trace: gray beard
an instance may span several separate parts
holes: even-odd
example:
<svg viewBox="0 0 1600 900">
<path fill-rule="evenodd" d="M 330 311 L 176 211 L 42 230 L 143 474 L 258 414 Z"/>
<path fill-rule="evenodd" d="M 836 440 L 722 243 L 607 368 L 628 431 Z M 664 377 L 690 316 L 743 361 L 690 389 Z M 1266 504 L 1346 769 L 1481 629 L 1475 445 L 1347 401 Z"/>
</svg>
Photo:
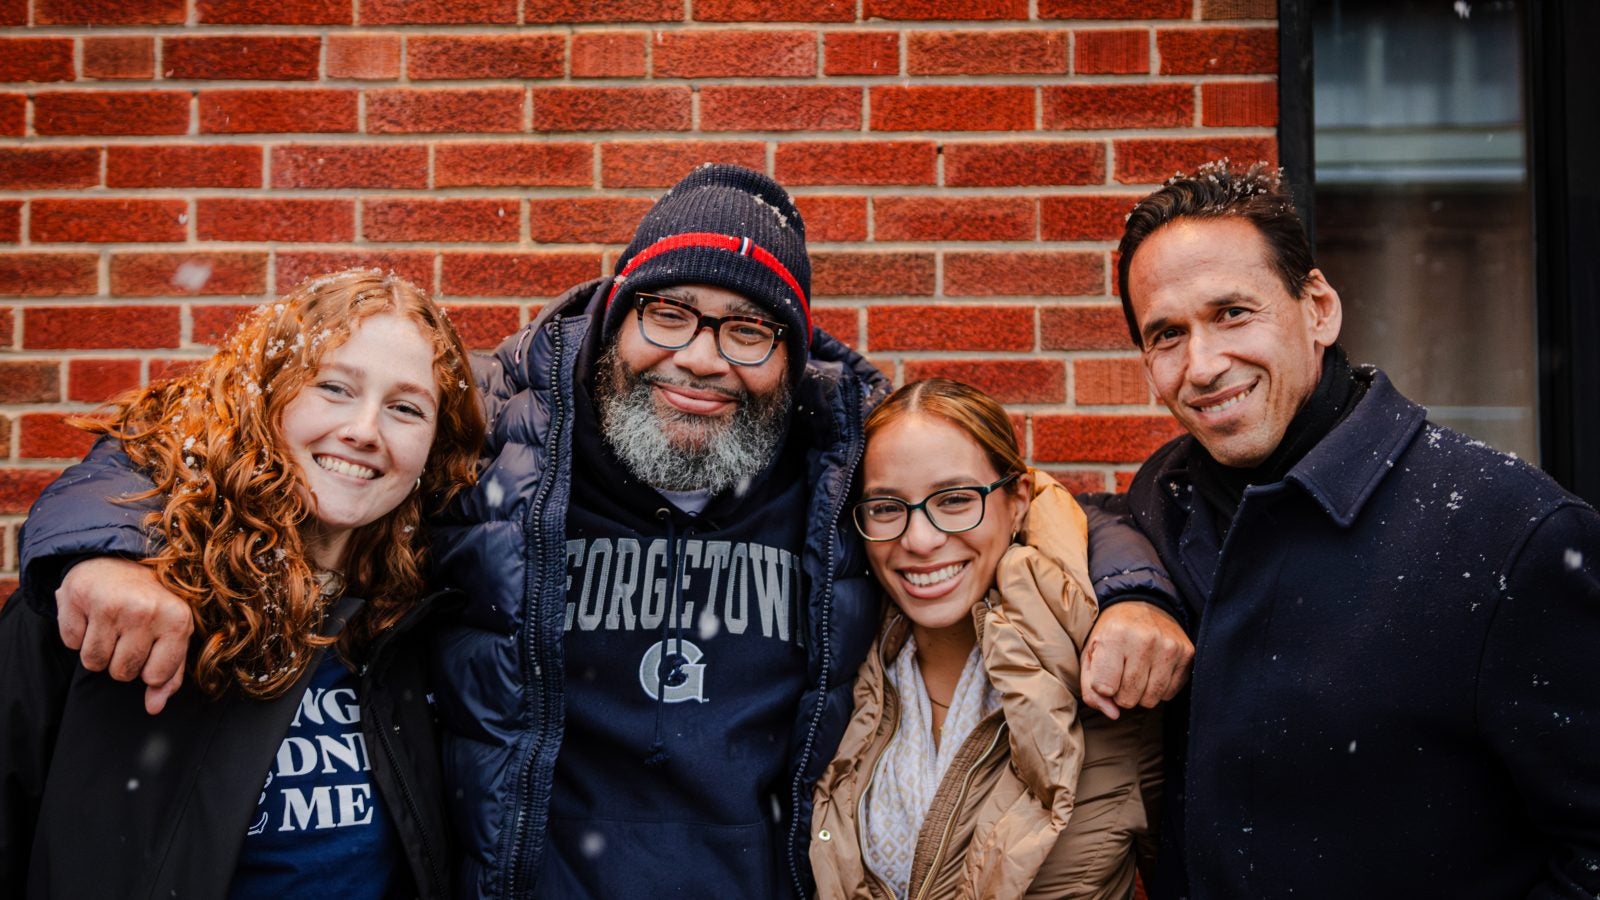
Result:
<svg viewBox="0 0 1600 900">
<path fill-rule="evenodd" d="M 715 495 L 734 487 L 742 493 L 770 462 L 787 429 L 791 394 L 786 378 L 770 395 L 758 396 L 742 391 L 731 419 L 705 417 L 657 407 L 650 384 L 664 381 L 691 387 L 690 379 L 666 379 L 648 372 L 636 373 L 623 364 L 614 341 L 599 361 L 596 394 L 603 437 L 611 449 L 635 477 L 657 489 L 676 492 L 707 491 Z M 669 424 L 682 436 L 676 442 L 666 434 Z"/>
</svg>

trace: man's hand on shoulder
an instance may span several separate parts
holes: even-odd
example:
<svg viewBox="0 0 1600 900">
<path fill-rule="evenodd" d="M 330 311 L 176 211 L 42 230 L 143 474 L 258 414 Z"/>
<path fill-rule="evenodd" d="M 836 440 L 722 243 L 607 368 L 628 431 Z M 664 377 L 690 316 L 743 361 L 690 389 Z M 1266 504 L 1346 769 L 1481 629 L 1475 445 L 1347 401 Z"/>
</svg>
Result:
<svg viewBox="0 0 1600 900">
<path fill-rule="evenodd" d="M 1194 648 L 1182 626 L 1167 613 L 1153 604 L 1128 599 L 1102 610 L 1083 652 L 1081 663 L 1081 683 L 1084 702 L 1113 719 L 1119 718 L 1121 709 L 1150 708 L 1175 696 L 1187 681 Z"/>
<path fill-rule="evenodd" d="M 163 587 L 153 571 L 137 562 L 117 557 L 94 557 L 71 567 L 56 594 L 58 625 L 64 645 L 77 651 L 86 670 L 104 671 L 117 681 L 142 680 L 146 686 L 145 705 L 148 714 L 158 714 L 181 683 L 193 621 L 189 605 Z"/>
</svg>

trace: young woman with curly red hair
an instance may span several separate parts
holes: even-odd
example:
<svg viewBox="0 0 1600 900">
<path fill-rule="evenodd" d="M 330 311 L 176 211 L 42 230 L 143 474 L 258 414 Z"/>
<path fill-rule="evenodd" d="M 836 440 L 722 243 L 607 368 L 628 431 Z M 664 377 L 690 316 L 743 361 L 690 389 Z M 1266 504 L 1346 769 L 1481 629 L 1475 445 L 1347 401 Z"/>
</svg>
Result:
<svg viewBox="0 0 1600 900">
<path fill-rule="evenodd" d="M 34 537 L 90 531 L 106 552 L 145 558 L 164 587 L 188 601 L 196 629 L 188 652 L 194 685 L 176 694 L 159 717 L 144 714 L 141 686 L 84 671 L 59 640 L 55 624 L 22 601 L 6 604 L 0 622 L 0 881 L 34 896 L 298 896 L 311 889 L 342 898 L 447 895 L 450 853 L 445 833 L 421 622 L 445 600 L 424 595 L 426 552 L 422 519 L 471 482 L 484 425 L 461 342 L 440 309 L 413 284 L 374 270 L 349 270 L 315 279 L 251 314 L 211 357 L 186 371 L 130 393 L 84 427 L 106 436 L 62 481 L 99 478 L 129 461 L 150 478 L 151 490 L 126 498 L 124 521 L 86 523 L 80 511 L 28 520 Z"/>
</svg>

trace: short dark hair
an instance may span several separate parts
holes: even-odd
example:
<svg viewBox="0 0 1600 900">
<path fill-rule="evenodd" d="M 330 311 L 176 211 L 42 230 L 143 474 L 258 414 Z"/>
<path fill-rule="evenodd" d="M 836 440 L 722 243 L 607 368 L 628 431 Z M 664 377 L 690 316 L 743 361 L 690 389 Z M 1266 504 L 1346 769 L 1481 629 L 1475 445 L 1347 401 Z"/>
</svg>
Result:
<svg viewBox="0 0 1600 900">
<path fill-rule="evenodd" d="M 1300 296 L 1315 266 L 1311 246 L 1280 169 L 1263 162 L 1253 163 L 1243 173 L 1231 170 L 1228 158 L 1201 165 L 1192 175 L 1179 174 L 1137 204 L 1128 217 L 1119 247 L 1118 278 L 1122 306 L 1134 345 L 1144 346 L 1130 298 L 1129 273 L 1133 257 L 1146 238 L 1162 227 L 1180 218 L 1211 219 L 1237 217 L 1252 223 L 1266 240 L 1273 267 L 1291 296 Z"/>
</svg>

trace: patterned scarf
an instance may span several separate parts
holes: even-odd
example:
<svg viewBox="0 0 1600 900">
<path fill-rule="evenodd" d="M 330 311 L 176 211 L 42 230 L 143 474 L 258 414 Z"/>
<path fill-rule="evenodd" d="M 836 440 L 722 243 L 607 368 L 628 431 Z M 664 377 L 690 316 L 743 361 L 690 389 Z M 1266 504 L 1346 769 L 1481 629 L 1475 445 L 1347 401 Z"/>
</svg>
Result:
<svg viewBox="0 0 1600 900">
<path fill-rule="evenodd" d="M 936 746 L 933 736 L 931 704 L 916 659 L 914 639 L 909 638 L 885 675 L 900 699 L 900 722 L 880 761 L 867 794 L 862 825 L 864 840 L 863 855 L 867 867 L 888 885 L 898 899 L 906 897 L 918 837 L 939 786 L 959 748 L 983 719 L 1001 707 L 1000 696 L 989 683 L 978 647 L 974 646 L 959 678 Z"/>
</svg>

